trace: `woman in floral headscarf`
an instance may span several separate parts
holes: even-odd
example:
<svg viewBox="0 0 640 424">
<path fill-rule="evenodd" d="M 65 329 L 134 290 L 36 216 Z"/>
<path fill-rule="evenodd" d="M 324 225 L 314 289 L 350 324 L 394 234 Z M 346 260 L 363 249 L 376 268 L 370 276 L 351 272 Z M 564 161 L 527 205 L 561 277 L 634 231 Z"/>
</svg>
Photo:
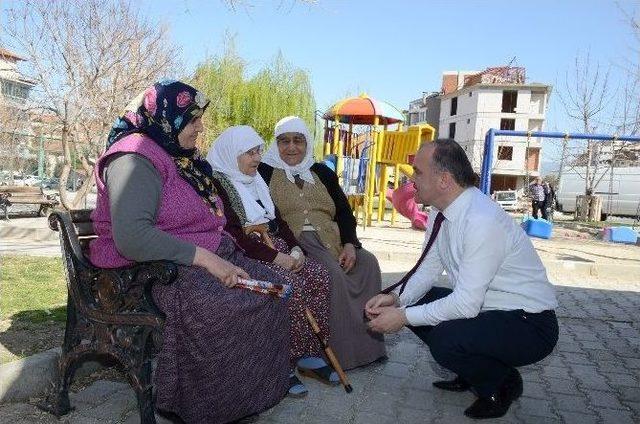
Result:
<svg viewBox="0 0 640 424">
<path fill-rule="evenodd" d="M 252 278 L 279 283 L 285 282 L 260 262 L 245 257 L 223 229 L 226 223 L 222 203 L 212 182 L 210 165 L 199 154 L 195 146 L 198 133 L 203 130 L 201 117 L 209 102 L 204 95 L 189 85 L 176 81 L 163 81 L 150 87 L 128 106 L 124 116 L 116 121 L 108 139 L 108 149 L 95 166 L 98 192 L 97 206 L 92 216 L 97 239 L 90 245 L 90 259 L 97 267 L 112 268 L 150 260 L 168 260 L 178 264 L 178 278 L 172 285 L 153 287 L 154 300 L 166 316 L 162 345 L 154 378 L 156 389 L 156 408 L 177 415 L 187 423 L 224 423 L 257 413 L 276 404 L 287 392 L 289 364 L 289 319 L 285 302 L 278 298 L 234 288 L 240 278 Z"/>
</svg>

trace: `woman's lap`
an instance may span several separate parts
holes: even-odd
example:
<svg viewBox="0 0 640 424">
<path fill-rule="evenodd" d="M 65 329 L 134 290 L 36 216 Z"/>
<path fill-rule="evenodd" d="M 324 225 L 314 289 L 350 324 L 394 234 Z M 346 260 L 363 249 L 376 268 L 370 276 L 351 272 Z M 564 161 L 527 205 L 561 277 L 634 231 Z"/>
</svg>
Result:
<svg viewBox="0 0 640 424">
<path fill-rule="evenodd" d="M 286 394 L 289 358 L 288 346 L 289 322 L 286 305 L 283 300 L 237 288 L 226 288 L 215 278 L 200 267 L 179 267 L 179 277 L 170 286 L 157 286 L 153 288 L 154 299 L 166 316 L 163 347 L 159 355 L 155 379 L 158 389 L 157 407 L 176 413 L 188 422 L 224 422 L 263 410 L 278 402 Z M 244 261 L 243 256 L 233 252 L 226 257 L 239 266 L 246 265 L 258 273 L 260 278 L 274 277 L 274 272 Z"/>
</svg>

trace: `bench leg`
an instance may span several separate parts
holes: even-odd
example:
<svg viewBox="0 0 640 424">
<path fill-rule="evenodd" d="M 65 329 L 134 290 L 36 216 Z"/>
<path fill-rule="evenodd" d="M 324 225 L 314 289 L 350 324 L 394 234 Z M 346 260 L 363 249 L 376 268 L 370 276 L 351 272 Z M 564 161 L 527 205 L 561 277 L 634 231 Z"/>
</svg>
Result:
<svg viewBox="0 0 640 424">
<path fill-rule="evenodd" d="M 42 217 L 46 217 L 48 214 L 48 207 L 44 205 L 40 205 L 40 207 L 38 211 L 38 216 Z"/>
<path fill-rule="evenodd" d="M 65 333 L 63 345 L 58 367 L 59 375 L 55 386 L 53 390 L 42 403 L 38 405 L 39 408 L 51 413 L 57 417 L 65 415 L 71 411 L 71 407 L 68 393 L 70 385 L 76 370 L 86 357 L 88 352 L 77 344 L 77 320 L 75 304 L 69 299 L 67 306 L 67 317 Z"/>
<path fill-rule="evenodd" d="M 71 353 L 71 354 L 64 355 L 60 358 L 59 367 L 59 376 L 58 381 L 55 386 L 52 393 L 49 394 L 43 403 L 38 404 L 39 408 L 48 412 L 59 418 L 69 413 L 72 409 L 69 398 L 69 387 L 76 370 L 83 360 L 79 355 Z"/>
<path fill-rule="evenodd" d="M 141 365 L 139 370 L 132 369 L 128 371 L 128 376 L 132 387 L 136 394 L 140 417 L 141 424 L 156 424 L 153 394 L 151 360 L 148 359 Z"/>
</svg>

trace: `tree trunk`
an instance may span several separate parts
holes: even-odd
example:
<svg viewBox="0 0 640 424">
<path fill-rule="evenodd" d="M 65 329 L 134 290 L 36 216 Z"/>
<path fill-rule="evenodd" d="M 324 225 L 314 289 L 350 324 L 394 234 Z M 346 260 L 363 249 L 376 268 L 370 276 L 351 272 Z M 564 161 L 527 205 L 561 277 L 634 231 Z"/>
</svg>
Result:
<svg viewBox="0 0 640 424">
<path fill-rule="evenodd" d="M 574 215 L 574 219 L 577 221 L 590 222 L 597 222 L 601 221 L 602 204 L 602 200 L 600 196 L 588 195 L 580 195 L 576 197 L 576 207 Z"/>
<path fill-rule="evenodd" d="M 69 175 L 71 170 L 71 155 L 69 146 L 68 141 L 68 127 L 66 122 L 63 122 L 62 129 L 61 140 L 62 148 L 63 146 L 64 164 L 63 169 L 60 176 L 59 186 L 60 200 L 63 207 L 68 210 L 72 210 L 72 206 L 69 200 L 68 193 L 66 188 L 68 180 Z"/>
<path fill-rule="evenodd" d="M 87 178 L 83 183 L 76 193 L 72 206 L 73 209 L 78 209 L 85 207 L 81 204 L 86 198 L 91 188 L 94 186 L 95 182 L 94 170 L 92 169 L 89 174 Z"/>
</svg>

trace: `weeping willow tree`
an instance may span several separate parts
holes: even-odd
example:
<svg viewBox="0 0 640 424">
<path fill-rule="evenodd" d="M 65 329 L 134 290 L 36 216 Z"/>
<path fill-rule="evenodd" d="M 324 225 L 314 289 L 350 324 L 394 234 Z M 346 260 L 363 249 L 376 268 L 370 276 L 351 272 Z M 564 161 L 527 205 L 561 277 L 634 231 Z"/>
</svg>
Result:
<svg viewBox="0 0 640 424">
<path fill-rule="evenodd" d="M 297 115 L 304 119 L 313 132 L 315 103 L 307 72 L 288 64 L 280 52 L 273 61 L 250 78 L 246 76 L 247 64 L 237 53 L 231 42 L 221 56 L 211 58 L 197 67 L 192 83 L 209 97 L 211 102 L 203 118 L 205 133 L 200 146 L 206 151 L 214 139 L 226 128 L 233 125 L 251 125 L 268 143 L 273 137 L 273 130 L 276 122 L 286 115 Z"/>
</svg>

